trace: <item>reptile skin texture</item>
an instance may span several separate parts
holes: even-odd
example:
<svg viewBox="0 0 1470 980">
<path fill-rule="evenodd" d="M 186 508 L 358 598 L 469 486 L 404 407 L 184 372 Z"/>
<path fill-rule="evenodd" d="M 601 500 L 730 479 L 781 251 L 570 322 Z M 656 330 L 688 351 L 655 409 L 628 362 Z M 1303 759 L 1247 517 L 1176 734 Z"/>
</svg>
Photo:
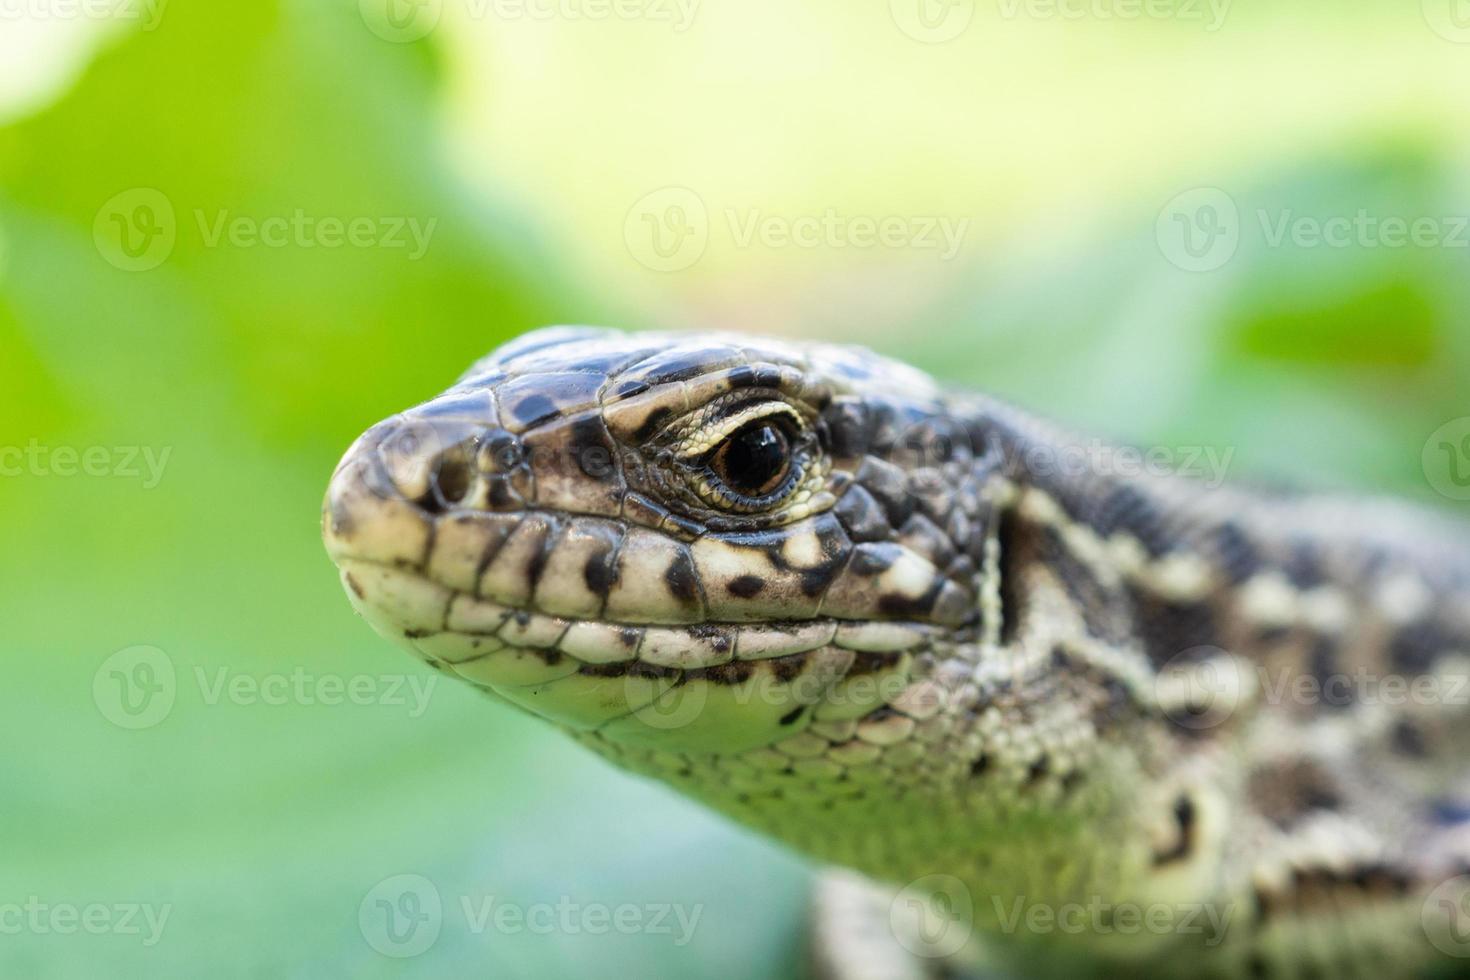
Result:
<svg viewBox="0 0 1470 980">
<path fill-rule="evenodd" d="M 1470 866 L 1470 532 L 1450 519 L 1397 504 L 1211 487 L 1178 475 L 1135 473 L 1089 443 L 983 396 L 946 391 L 916 370 L 855 348 L 726 334 L 651 334 L 554 327 L 528 334 L 479 361 L 443 395 L 370 428 L 345 455 L 326 496 L 324 538 L 354 607 L 381 634 L 502 702 L 546 719 L 616 765 L 662 781 L 750 828 L 895 889 L 919 890 L 1015 976 L 1383 977 L 1451 975 L 1470 964 L 1464 873 Z"/>
</svg>

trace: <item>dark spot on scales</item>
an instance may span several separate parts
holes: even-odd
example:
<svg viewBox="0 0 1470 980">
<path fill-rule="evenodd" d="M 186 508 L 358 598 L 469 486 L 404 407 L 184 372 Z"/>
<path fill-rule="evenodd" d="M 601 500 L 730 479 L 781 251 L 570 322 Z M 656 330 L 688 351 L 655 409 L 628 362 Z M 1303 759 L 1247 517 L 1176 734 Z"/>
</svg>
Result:
<svg viewBox="0 0 1470 980">
<path fill-rule="evenodd" d="M 1001 511 L 996 533 L 1000 551 L 999 567 L 1000 631 L 1000 643 L 1005 646 L 1013 644 L 1019 632 L 1023 609 L 1023 570 L 1025 566 L 1028 538 L 1020 517 L 1013 508 Z"/>
<path fill-rule="evenodd" d="M 560 413 L 556 403 L 546 395 L 538 393 L 533 393 L 515 403 L 510 410 L 517 421 L 528 427 L 554 417 Z"/>
<path fill-rule="evenodd" d="M 1175 802 L 1173 814 L 1178 834 L 1178 839 L 1174 846 L 1167 851 L 1155 855 L 1153 863 L 1158 866 L 1174 862 L 1188 857 L 1193 850 L 1196 819 L 1196 810 L 1192 799 L 1187 796 L 1179 796 Z"/>
<path fill-rule="evenodd" d="M 1407 673 L 1415 674 L 1428 673 L 1439 657 L 1460 646 L 1464 641 L 1436 622 L 1429 620 L 1422 620 L 1396 631 L 1390 644 L 1389 654 L 1395 667 Z"/>
<path fill-rule="evenodd" d="M 1176 536 L 1168 525 L 1167 517 L 1160 505 L 1135 486 L 1124 484 L 1114 489 L 1083 517 L 1101 537 L 1110 537 L 1121 531 L 1132 535 L 1142 544 L 1152 558 L 1158 558 L 1168 553 L 1176 540 Z"/>
<path fill-rule="evenodd" d="M 751 598 L 760 593 L 766 585 L 765 581 L 759 576 L 746 574 L 739 576 L 727 584 L 727 590 L 732 594 L 742 598 Z"/>
<path fill-rule="evenodd" d="M 903 547 L 892 543 L 862 544 L 856 549 L 850 566 L 854 574 L 866 577 L 878 576 L 893 567 L 903 552 Z"/>
<path fill-rule="evenodd" d="M 689 671 L 688 676 L 692 679 L 702 679 L 719 686 L 733 686 L 747 681 L 755 673 L 755 662 L 735 660 L 728 663 Z"/>
<path fill-rule="evenodd" d="M 847 672 L 847 676 L 852 677 L 875 673 L 892 668 L 899 662 L 903 654 L 895 651 L 875 652 L 861 651 L 856 653 L 852 665 Z"/>
<path fill-rule="evenodd" d="M 670 418 L 673 414 L 673 409 L 665 405 L 653 410 L 632 436 L 636 442 L 642 442 L 652 437 Z"/>
<path fill-rule="evenodd" d="M 611 400 L 620 400 L 636 396 L 645 392 L 652 387 L 650 382 L 643 380 L 620 381 L 611 391 Z"/>
<path fill-rule="evenodd" d="M 940 592 L 945 584 L 942 580 L 936 580 L 922 596 L 915 598 L 899 594 L 887 594 L 879 597 L 878 608 L 883 615 L 903 619 L 923 619 L 933 608 Z"/>
<path fill-rule="evenodd" d="M 788 681 L 801 673 L 807 661 L 807 653 L 800 653 L 785 657 L 759 661 L 747 661 L 733 660 L 727 663 L 708 667 L 691 669 L 685 672 L 685 677 L 690 680 L 702 679 L 719 686 L 730 686 L 746 682 L 759 670 L 768 670 L 777 680 Z"/>
<path fill-rule="evenodd" d="M 796 722 L 802 715 L 805 710 L 805 706 L 800 706 L 785 714 L 779 721 L 780 726 L 788 726 Z"/>
<path fill-rule="evenodd" d="M 585 664 L 578 668 L 578 675 L 599 678 L 613 678 L 625 676 L 629 673 L 630 663 L 622 663 L 592 664 Z"/>
<path fill-rule="evenodd" d="M 886 515 L 880 506 L 864 488 L 853 484 L 843 495 L 834 513 L 853 541 L 862 542 L 883 541 L 891 538 L 893 532 Z"/>
<path fill-rule="evenodd" d="M 606 598 L 618 578 L 618 569 L 613 560 L 614 551 L 610 544 L 606 549 L 588 557 L 583 570 L 584 583 L 593 594 Z"/>
<path fill-rule="evenodd" d="M 1232 584 L 1239 585 L 1254 577 L 1264 566 L 1258 550 L 1246 533 L 1238 524 L 1227 520 L 1214 533 L 1217 562 L 1224 571 Z"/>
<path fill-rule="evenodd" d="M 695 602 L 698 598 L 699 590 L 697 575 L 691 557 L 687 551 L 681 548 L 669 565 L 665 572 L 664 578 L 673 596 L 685 603 Z"/>
<path fill-rule="evenodd" d="M 1292 542 L 1289 555 L 1282 567 L 1290 583 L 1298 590 L 1307 591 L 1323 585 L 1327 580 L 1327 575 L 1317 550 L 1313 545 L 1300 541 Z"/>
<path fill-rule="evenodd" d="M 553 550 L 556 536 L 554 527 L 546 527 L 543 532 L 541 546 L 533 552 L 527 565 L 527 580 L 534 590 L 543 574 L 548 563 Z"/>
<path fill-rule="evenodd" d="M 365 595 L 361 586 L 351 574 L 347 573 L 344 577 L 347 584 L 354 594 L 360 599 L 365 600 Z"/>
<path fill-rule="evenodd" d="M 491 479 L 489 483 L 489 501 L 491 510 L 499 512 L 510 510 L 518 506 L 521 502 L 508 481 L 504 477 L 498 476 Z"/>
<path fill-rule="evenodd" d="M 571 450 L 577 459 L 580 471 L 588 477 L 601 481 L 612 481 L 617 473 L 615 457 L 616 450 L 600 417 L 593 415 L 587 415 L 573 422 L 570 427 Z"/>
<path fill-rule="evenodd" d="M 869 445 L 868 420 L 861 404 L 853 401 L 844 401 L 833 405 L 824 417 L 828 433 L 829 449 L 833 456 L 840 459 L 857 459 L 866 454 Z"/>
</svg>

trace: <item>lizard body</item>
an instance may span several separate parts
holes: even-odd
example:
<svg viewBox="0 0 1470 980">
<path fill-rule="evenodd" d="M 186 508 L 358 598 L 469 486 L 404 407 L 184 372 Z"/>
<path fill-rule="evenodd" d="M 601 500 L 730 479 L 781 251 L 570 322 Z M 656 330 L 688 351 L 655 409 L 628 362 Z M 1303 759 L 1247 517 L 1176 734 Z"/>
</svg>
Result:
<svg viewBox="0 0 1470 980">
<path fill-rule="evenodd" d="M 1470 722 L 1470 537 L 1461 525 L 1399 505 L 1258 492 L 1139 472 L 1058 429 L 985 397 L 945 391 L 914 369 L 853 348 L 717 334 L 636 334 L 561 328 L 532 332 L 480 361 L 446 394 L 370 429 L 346 455 L 328 491 L 324 535 L 353 603 L 377 630 L 499 699 L 548 719 L 615 764 L 655 778 L 808 855 L 926 895 L 1021 976 L 1078 975 L 1128 966 L 1156 976 L 1414 976 L 1458 964 L 1470 827 L 1464 756 Z"/>
</svg>

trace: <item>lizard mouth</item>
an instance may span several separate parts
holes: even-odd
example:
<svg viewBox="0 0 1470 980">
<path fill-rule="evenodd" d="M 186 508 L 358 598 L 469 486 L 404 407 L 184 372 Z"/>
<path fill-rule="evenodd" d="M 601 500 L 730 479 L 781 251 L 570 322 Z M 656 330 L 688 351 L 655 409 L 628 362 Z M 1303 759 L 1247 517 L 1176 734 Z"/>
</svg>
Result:
<svg viewBox="0 0 1470 980">
<path fill-rule="evenodd" d="M 505 701 L 573 730 L 597 733 L 614 741 L 691 751 L 739 752 L 787 737 L 814 721 L 846 721 L 861 718 L 907 687 L 913 657 L 930 644 L 932 627 L 902 622 L 846 622 L 833 619 L 770 623 L 734 623 L 658 626 L 575 619 L 515 607 L 453 589 L 411 567 L 339 553 L 334 557 L 353 608 L 382 636 L 410 649 L 433 667 L 467 681 Z"/>
</svg>

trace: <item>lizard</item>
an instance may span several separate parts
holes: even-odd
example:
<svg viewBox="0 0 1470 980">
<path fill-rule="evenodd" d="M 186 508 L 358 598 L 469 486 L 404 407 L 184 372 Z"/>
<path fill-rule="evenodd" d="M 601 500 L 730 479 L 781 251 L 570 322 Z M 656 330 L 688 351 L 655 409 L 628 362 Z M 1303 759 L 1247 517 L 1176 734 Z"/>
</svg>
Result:
<svg viewBox="0 0 1470 980">
<path fill-rule="evenodd" d="M 367 429 L 336 467 L 323 506 L 323 537 L 352 605 L 375 631 L 500 702 L 547 720 L 617 766 L 659 781 L 837 871 L 817 886 L 812 957 L 819 976 L 938 976 L 982 968 L 1022 977 L 1111 975 L 1121 968 L 1161 977 L 1407 977 L 1451 974 L 1469 963 L 1470 790 L 1463 756 L 1470 725 L 1470 532 L 1454 518 L 1401 502 L 1208 484 L 1181 474 L 1141 471 L 1054 424 L 987 395 L 948 388 L 915 368 L 853 346 L 729 333 L 648 333 L 562 326 L 528 332 L 478 361 L 444 393 Z"/>
</svg>

